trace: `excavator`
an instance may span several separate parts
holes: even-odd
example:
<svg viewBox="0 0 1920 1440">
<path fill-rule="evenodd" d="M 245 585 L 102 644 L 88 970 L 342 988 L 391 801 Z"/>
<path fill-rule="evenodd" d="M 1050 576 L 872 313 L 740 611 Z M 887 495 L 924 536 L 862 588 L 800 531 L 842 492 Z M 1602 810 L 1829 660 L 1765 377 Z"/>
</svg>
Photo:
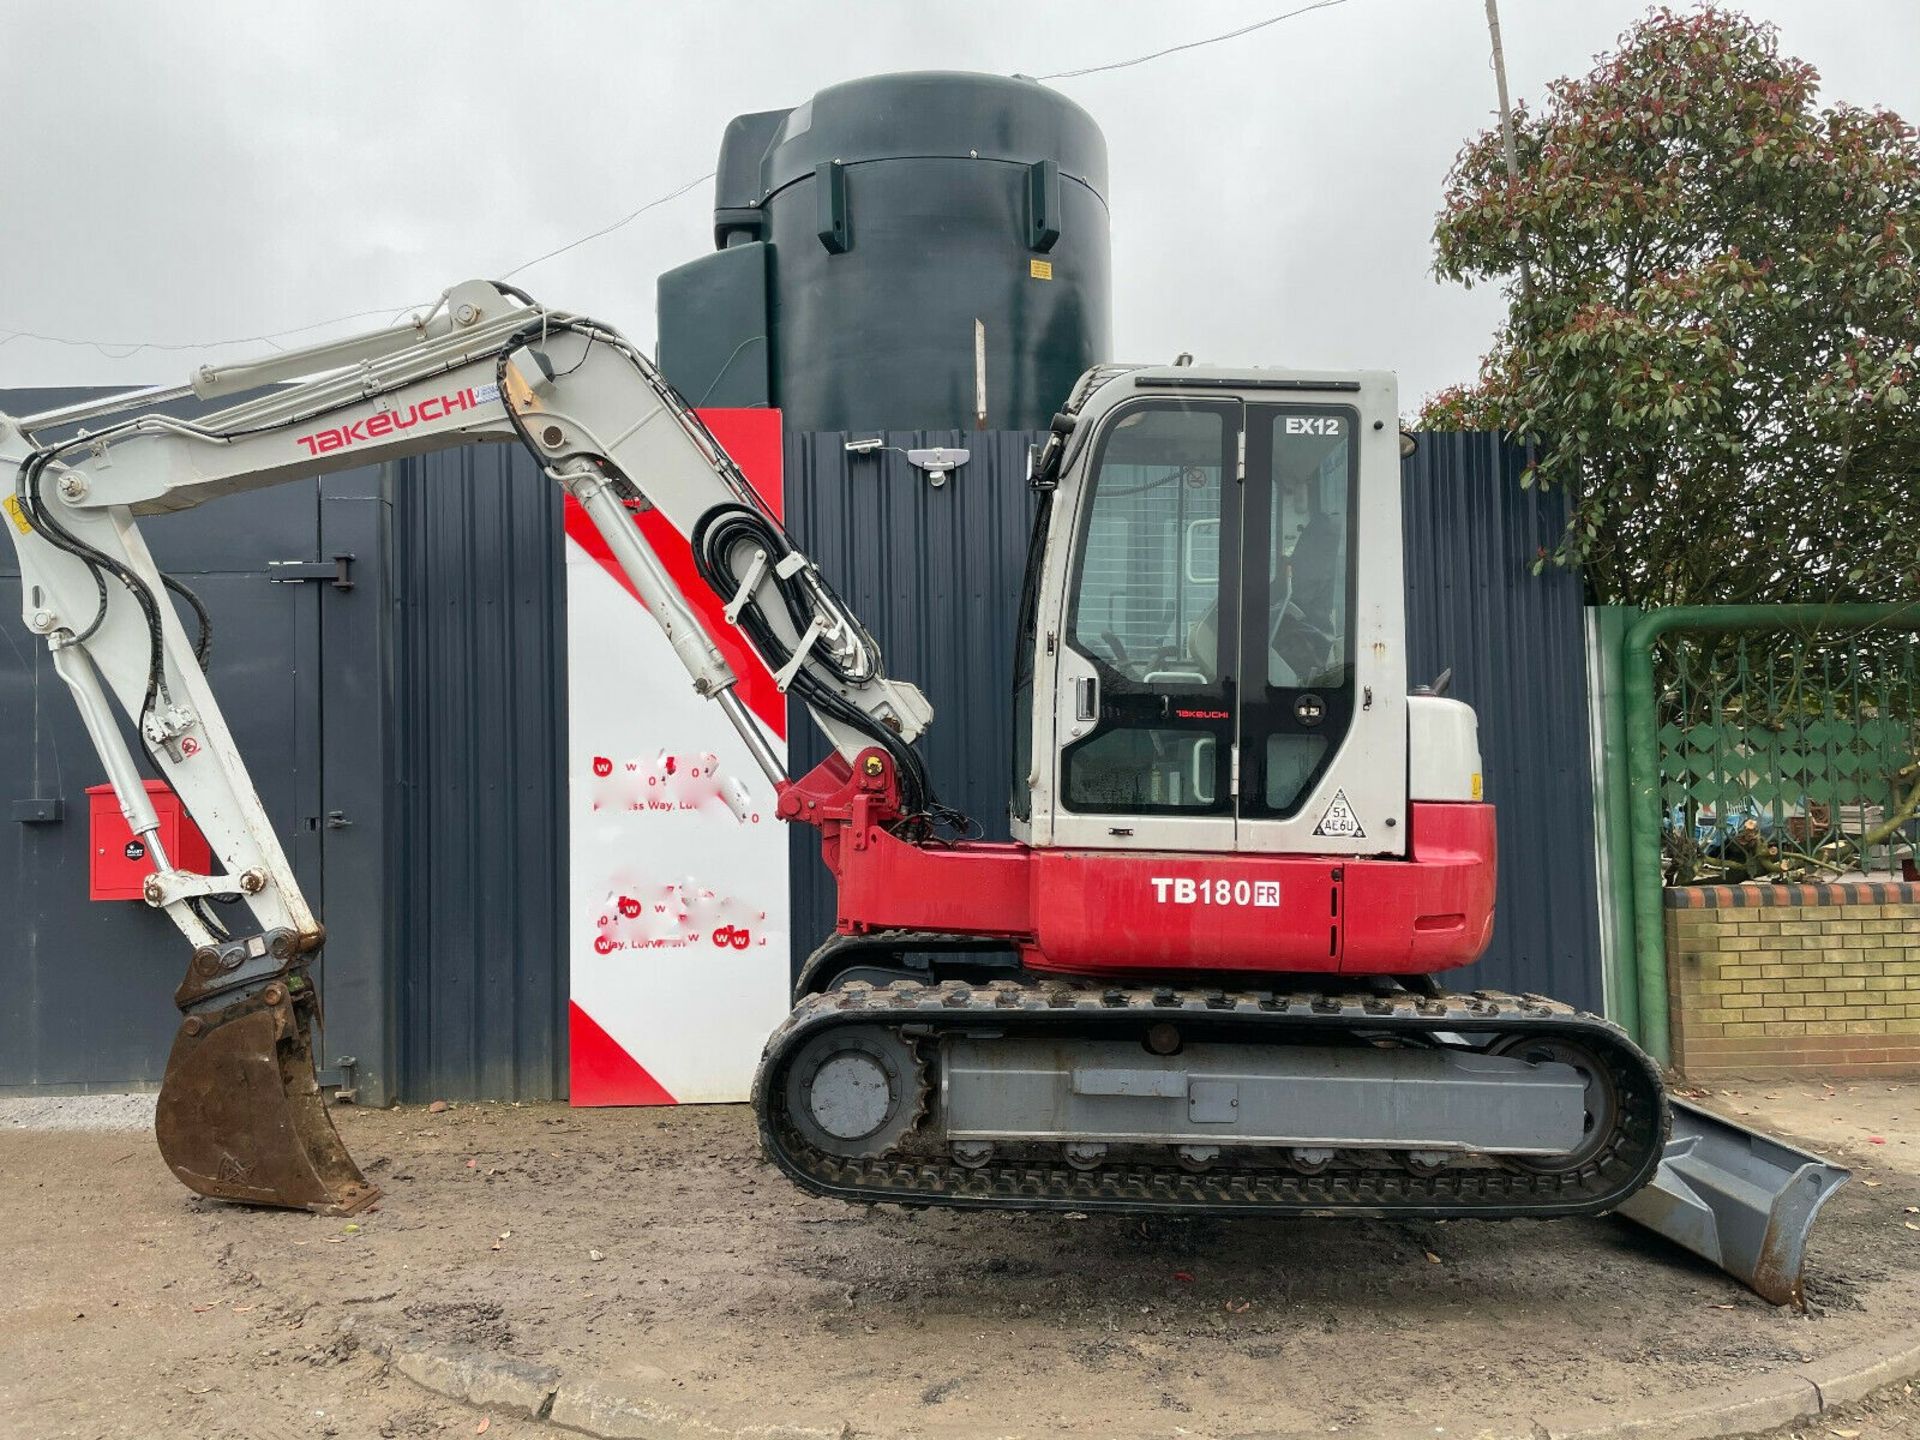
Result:
<svg viewBox="0 0 1920 1440">
<path fill-rule="evenodd" d="M 647 357 L 609 325 L 541 305 L 512 284 L 471 281 L 407 323 L 0 425 L 5 518 L 21 562 L 24 619 L 69 687 L 128 824 L 152 860 L 143 895 L 192 945 L 155 1123 L 162 1156 L 184 1186 L 214 1198 L 350 1214 L 378 1198 L 336 1133 L 313 1070 L 314 960 L 324 943 L 205 676 L 208 617 L 190 590 L 156 570 L 138 518 L 303 477 L 471 443 L 519 443 L 592 520 L 699 694 L 719 706 L 777 792 L 780 818 L 813 827 L 839 893 L 836 929 L 799 972 L 791 1013 L 767 1041 L 752 1092 L 764 1153 L 803 1189 L 853 1202 L 1093 1212 L 1458 1218 L 1593 1215 L 1628 1203 L 1661 1168 L 1674 1112 L 1657 1067 L 1615 1025 L 1540 996 L 1448 992 L 1438 977 L 1481 956 L 1494 923 L 1496 842 L 1471 708 L 1407 679 L 1397 390 L 1390 374 L 1114 365 L 1084 375 L 1034 453 L 1035 521 L 1018 617 L 1010 843 L 969 839 L 914 746 L 935 718 L 919 689 L 887 674 L 878 646 Z M 723 615 L 824 732 L 832 750 L 808 775 L 788 777 L 710 634 L 634 520 L 653 509 L 685 540 Z M 185 802 L 217 862 L 196 874 L 165 853 L 140 758 Z"/>
</svg>

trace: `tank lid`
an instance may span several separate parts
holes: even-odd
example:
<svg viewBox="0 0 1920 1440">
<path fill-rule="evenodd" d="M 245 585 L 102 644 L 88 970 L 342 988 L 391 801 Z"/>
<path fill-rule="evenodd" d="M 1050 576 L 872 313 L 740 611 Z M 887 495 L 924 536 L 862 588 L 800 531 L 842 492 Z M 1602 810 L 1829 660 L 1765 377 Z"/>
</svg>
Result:
<svg viewBox="0 0 1920 1440">
<path fill-rule="evenodd" d="M 972 158 L 1028 164 L 1052 159 L 1063 177 L 1085 185 L 1104 201 L 1107 190 L 1107 146 L 1098 125 L 1079 104 L 1031 79 L 971 72 L 925 71 L 870 76 L 827 87 L 796 108 L 741 115 L 730 122 L 723 138 L 716 182 L 715 243 L 724 246 L 730 230 L 758 231 L 752 213 L 777 190 L 811 176 L 819 163 L 836 160 L 847 163 L 910 158 Z"/>
</svg>

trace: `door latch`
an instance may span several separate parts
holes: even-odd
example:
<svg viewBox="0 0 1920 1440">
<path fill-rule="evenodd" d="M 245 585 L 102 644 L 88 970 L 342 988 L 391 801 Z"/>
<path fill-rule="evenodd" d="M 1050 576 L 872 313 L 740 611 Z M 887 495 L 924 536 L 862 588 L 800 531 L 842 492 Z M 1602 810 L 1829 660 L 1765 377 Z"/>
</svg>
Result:
<svg viewBox="0 0 1920 1440">
<path fill-rule="evenodd" d="M 355 557 L 351 554 L 337 554 L 329 561 L 311 561 L 281 560 L 268 562 L 270 584 L 295 584 L 313 580 L 326 580 L 335 590 L 349 591 L 356 587 L 350 573 L 350 567 Z"/>
<path fill-rule="evenodd" d="M 347 818 L 342 810 L 335 809 L 328 812 L 326 819 L 326 827 L 331 830 L 350 828 L 354 822 Z"/>
</svg>

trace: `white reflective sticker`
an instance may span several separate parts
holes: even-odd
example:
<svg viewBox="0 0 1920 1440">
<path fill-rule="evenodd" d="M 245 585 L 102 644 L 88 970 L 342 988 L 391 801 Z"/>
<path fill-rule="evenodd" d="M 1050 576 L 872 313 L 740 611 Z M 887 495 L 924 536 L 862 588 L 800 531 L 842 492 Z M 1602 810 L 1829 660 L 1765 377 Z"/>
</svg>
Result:
<svg viewBox="0 0 1920 1440">
<path fill-rule="evenodd" d="M 1334 798 L 1312 833 L 1317 836 L 1350 839 L 1366 838 L 1365 832 L 1342 789 L 1337 792 Z"/>
</svg>

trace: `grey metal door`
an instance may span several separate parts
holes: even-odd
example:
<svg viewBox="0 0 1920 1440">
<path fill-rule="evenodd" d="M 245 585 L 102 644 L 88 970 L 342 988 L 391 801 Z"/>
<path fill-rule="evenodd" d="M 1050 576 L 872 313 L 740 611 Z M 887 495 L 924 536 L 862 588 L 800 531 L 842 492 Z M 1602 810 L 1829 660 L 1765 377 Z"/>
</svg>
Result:
<svg viewBox="0 0 1920 1440">
<path fill-rule="evenodd" d="M 212 672 L 226 715 L 301 883 L 331 925 L 333 940 L 317 972 L 327 1021 L 322 1064 L 356 1049 L 383 1054 L 377 998 L 382 922 L 379 799 L 385 774 L 381 738 L 381 579 L 377 474 L 363 473 L 216 500 L 191 512 L 142 522 L 158 563 L 198 592 L 213 616 Z M 183 941 L 163 918 L 133 901 L 89 901 L 88 787 L 104 779 L 44 647 L 19 626 L 19 577 L 8 549 L 0 566 L 0 710 L 0 798 L 7 806 L 0 844 L 0 888 L 9 910 L 0 934 L 0 1088 L 77 1091 L 157 1085 L 178 1018 L 170 999 L 187 960 Z M 338 591 L 274 561 L 312 562 L 336 552 L 353 554 L 353 591 Z"/>
<path fill-rule="evenodd" d="M 186 946 L 170 923 L 136 901 L 88 901 L 90 846 L 87 787 L 104 781 L 63 682 L 54 674 L 44 647 L 18 625 L 19 583 L 9 550 L 0 587 L 0 713 L 16 740 L 0 747 L 0 789 L 9 803 L 5 890 L 12 908 L 0 964 L 12 1003 L 0 1008 L 0 1087 L 54 1087 L 73 1091 L 158 1084 L 178 1017 L 170 998 L 184 971 Z M 233 728 L 304 887 L 320 885 L 319 836 L 297 822 L 318 809 L 319 778 L 309 734 L 317 724 L 318 598 L 301 586 L 270 585 L 264 561 L 313 547 L 316 512 L 312 486 L 218 500 L 189 515 L 158 517 L 144 527 L 158 562 L 199 593 L 213 617 L 213 674 Z M 36 821 L 25 801 L 58 801 L 57 818 Z"/>
</svg>

